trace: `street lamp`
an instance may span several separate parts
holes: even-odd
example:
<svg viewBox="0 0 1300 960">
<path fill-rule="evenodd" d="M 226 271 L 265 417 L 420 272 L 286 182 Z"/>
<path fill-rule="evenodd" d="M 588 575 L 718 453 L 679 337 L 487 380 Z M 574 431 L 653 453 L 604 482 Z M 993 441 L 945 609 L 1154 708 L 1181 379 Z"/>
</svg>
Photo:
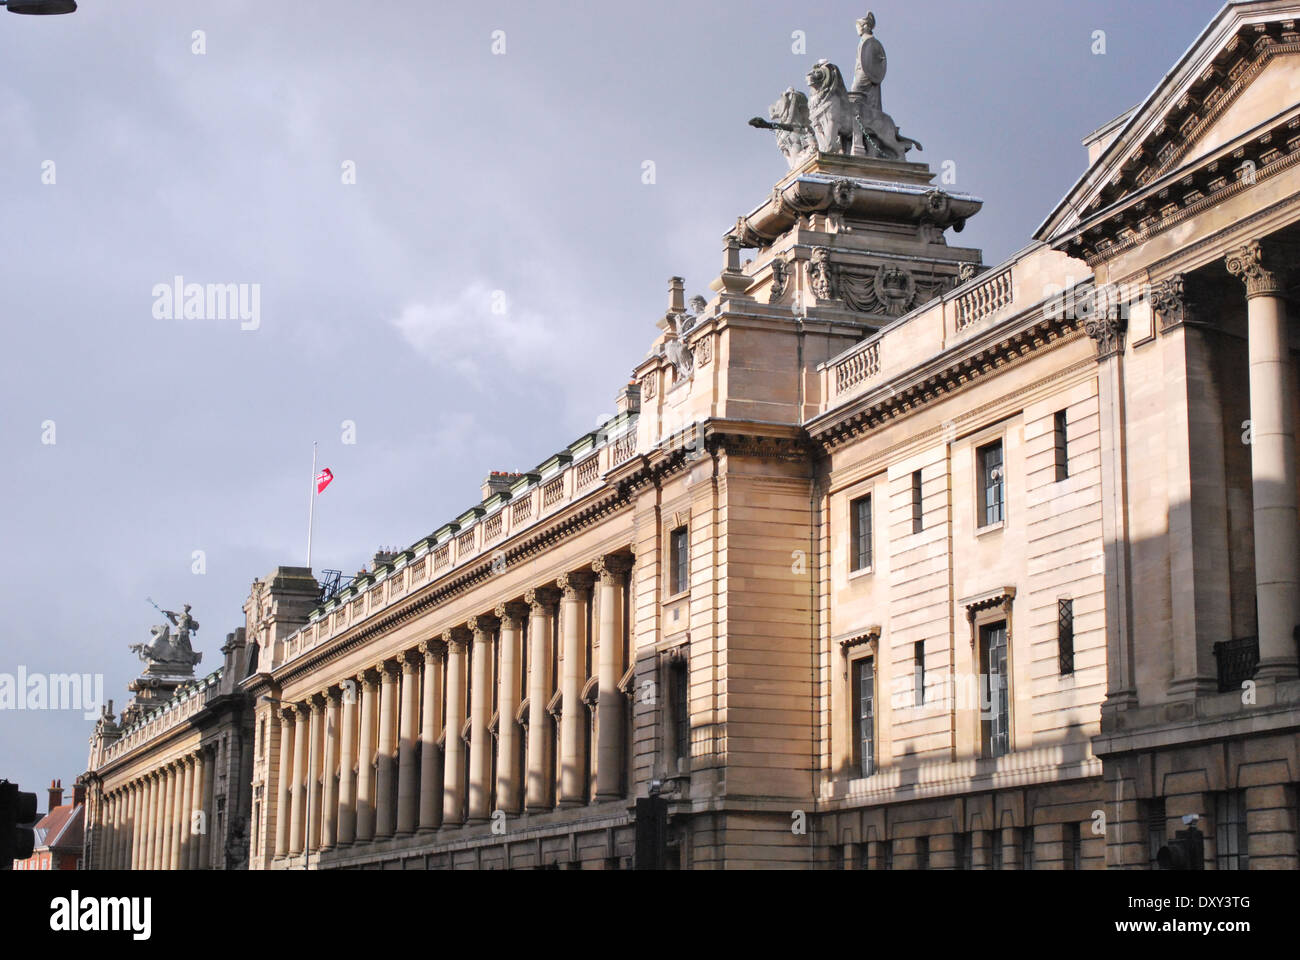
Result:
<svg viewBox="0 0 1300 960">
<path fill-rule="evenodd" d="M 310 817 L 310 808 L 311 786 L 304 784 L 307 794 L 304 800 L 304 820 L 303 853 L 303 870 L 310 870 L 310 865 L 309 857 L 310 853 L 310 832 L 311 828 Z M 264 694 L 261 699 L 278 709 L 286 706 L 285 701 Z M 281 771 L 281 778 L 285 773 Z"/>
<path fill-rule="evenodd" d="M 76 0 L 6 0 L 0 0 L 0 4 L 8 7 L 9 13 L 31 15 L 49 15 L 70 14 L 77 10 Z"/>
</svg>

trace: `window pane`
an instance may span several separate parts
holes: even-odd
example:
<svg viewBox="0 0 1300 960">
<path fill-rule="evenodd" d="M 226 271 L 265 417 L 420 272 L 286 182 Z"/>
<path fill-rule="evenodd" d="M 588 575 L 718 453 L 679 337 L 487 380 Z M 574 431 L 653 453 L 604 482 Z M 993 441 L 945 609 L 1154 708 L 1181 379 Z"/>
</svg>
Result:
<svg viewBox="0 0 1300 960">
<path fill-rule="evenodd" d="M 987 757 L 996 757 L 1009 753 L 1009 692 L 1008 688 L 1006 631 L 1005 622 L 980 628 L 981 648 L 980 653 L 983 695 L 981 724 L 983 755 Z"/>
<path fill-rule="evenodd" d="M 870 777 L 874 771 L 874 661 L 870 657 L 854 662 L 853 675 L 853 687 L 855 732 L 856 736 L 855 749 L 855 761 L 860 777 Z"/>
<path fill-rule="evenodd" d="M 1055 413 L 1054 418 L 1054 442 L 1055 480 L 1059 482 L 1069 477 L 1068 460 L 1067 431 L 1067 422 L 1066 411 L 1062 410 Z"/>
<path fill-rule="evenodd" d="M 851 569 L 855 571 L 871 568 L 872 562 L 872 529 L 871 496 L 866 496 L 853 501 L 850 508 L 851 518 Z"/>
<path fill-rule="evenodd" d="M 979 449 L 978 454 L 981 486 L 983 494 L 983 516 L 980 525 L 985 526 L 1003 521 L 1004 487 L 1004 479 L 1002 445 L 1000 441 Z"/>
</svg>

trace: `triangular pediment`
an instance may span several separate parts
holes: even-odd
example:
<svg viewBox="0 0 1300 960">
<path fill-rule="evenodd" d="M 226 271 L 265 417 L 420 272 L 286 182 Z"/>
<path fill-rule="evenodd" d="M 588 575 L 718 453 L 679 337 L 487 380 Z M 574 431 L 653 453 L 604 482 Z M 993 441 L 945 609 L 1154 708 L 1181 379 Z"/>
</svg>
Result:
<svg viewBox="0 0 1300 960">
<path fill-rule="evenodd" d="M 1110 249 L 1132 243 L 1193 210 L 1224 196 L 1300 149 L 1300 3 L 1261 0 L 1228 4 L 1158 86 L 1139 106 L 1101 129 L 1088 142 L 1095 160 L 1036 234 L 1036 238 L 1090 260 L 1103 259 Z"/>
</svg>

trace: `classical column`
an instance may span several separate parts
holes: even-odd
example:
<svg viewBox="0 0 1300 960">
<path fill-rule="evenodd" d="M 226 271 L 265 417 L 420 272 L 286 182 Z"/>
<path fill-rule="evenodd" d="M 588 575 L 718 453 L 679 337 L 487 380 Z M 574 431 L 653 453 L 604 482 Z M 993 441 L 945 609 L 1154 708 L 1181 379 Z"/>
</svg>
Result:
<svg viewBox="0 0 1300 960">
<path fill-rule="evenodd" d="M 465 719 L 465 651 L 470 635 L 464 627 L 457 627 L 444 632 L 443 638 L 448 650 L 446 686 L 446 724 L 444 746 L 443 822 L 447 825 L 458 825 L 464 822 L 465 785 L 464 748 L 461 733 Z"/>
<path fill-rule="evenodd" d="M 150 835 L 148 841 L 149 870 L 163 870 L 161 853 L 164 832 L 166 791 L 166 768 L 160 768 L 152 773 L 153 781 L 150 822 Z"/>
<path fill-rule="evenodd" d="M 1267 244 L 1251 242 L 1227 254 L 1226 269 L 1246 284 L 1248 301 L 1248 339 L 1254 532 L 1259 648 L 1258 680 L 1270 682 L 1297 676 L 1296 638 L 1300 576 L 1298 564 L 1297 504 L 1294 415 L 1295 393 L 1290 370 L 1284 267 L 1277 252 Z"/>
<path fill-rule="evenodd" d="M 215 819 L 213 815 L 215 806 L 216 752 L 209 752 L 203 759 L 204 778 L 203 793 L 203 808 L 205 812 L 205 829 L 200 839 L 200 869 L 210 869 L 212 865 L 212 841 Z M 218 847 L 219 854 L 224 848 L 224 839 L 222 838 Z M 258 825 L 254 824 L 252 829 L 257 829 Z"/>
<path fill-rule="evenodd" d="M 141 835 L 139 839 L 137 857 L 140 869 L 149 870 L 153 868 L 152 849 L 152 840 L 154 827 L 155 805 L 154 779 L 152 774 L 148 774 L 143 778 L 145 798 L 142 810 L 143 814 Z"/>
<path fill-rule="evenodd" d="M 137 857 L 139 834 L 140 797 L 138 781 L 133 781 L 128 788 L 129 803 L 128 812 L 130 829 L 126 854 L 127 869 L 137 869 Z"/>
<path fill-rule="evenodd" d="M 319 694 L 314 694 L 307 699 L 311 710 L 309 725 L 309 739 L 306 786 L 306 819 L 304 827 L 304 846 L 307 851 L 314 852 L 319 848 L 322 797 L 323 793 L 321 779 L 324 724 L 325 698 Z"/>
<path fill-rule="evenodd" d="M 520 674 L 521 653 L 520 644 L 522 623 L 528 611 L 527 605 L 516 603 L 498 605 L 494 612 L 500 623 L 500 666 L 498 686 L 498 750 L 496 791 L 498 809 L 508 813 L 518 813 L 522 810 L 521 769 L 516 716 L 520 702 L 521 679 Z"/>
<path fill-rule="evenodd" d="M 420 700 L 418 667 L 420 661 L 414 653 L 406 652 L 401 655 L 400 719 L 398 735 L 397 834 L 402 835 L 413 834 L 417 825 L 419 786 L 417 779 L 417 731 Z"/>
<path fill-rule="evenodd" d="M 138 856 L 140 829 L 141 794 L 138 781 L 133 781 L 129 788 L 129 821 L 130 825 L 129 840 L 126 852 L 126 864 L 128 869 L 138 869 Z"/>
<path fill-rule="evenodd" d="M 194 755 L 194 787 L 192 804 L 191 841 L 191 855 L 188 869 L 197 870 L 206 868 L 208 862 L 206 858 L 209 848 L 208 839 L 213 825 L 212 812 L 208 804 L 207 793 L 207 785 L 211 778 L 206 749 L 201 749 Z"/>
<path fill-rule="evenodd" d="M 379 675 L 374 669 L 361 672 L 357 678 L 363 684 L 360 726 L 358 741 L 358 762 L 356 813 L 356 840 L 361 841 L 371 841 L 375 834 L 374 779 L 373 769 L 376 710 L 379 693 L 378 683 Z"/>
<path fill-rule="evenodd" d="M 557 595 L 551 588 L 528 590 L 524 598 L 530 609 L 529 629 L 528 724 L 526 799 L 526 808 L 531 811 L 549 809 L 551 790 L 551 738 L 547 708 L 554 685 L 552 674 L 552 621 Z"/>
<path fill-rule="evenodd" d="M 468 626 L 473 635 L 473 647 L 471 661 L 471 693 L 470 762 L 468 792 L 468 822 L 484 822 L 490 814 L 490 777 L 492 753 L 491 734 L 489 728 L 491 716 L 493 654 L 493 635 L 499 623 L 494 616 L 480 616 L 469 619 Z"/>
<path fill-rule="evenodd" d="M 587 677 L 586 650 L 587 607 L 593 575 L 584 572 L 563 575 L 557 580 L 562 591 L 561 620 L 563 636 L 562 692 L 560 742 L 561 758 L 559 802 L 561 806 L 577 805 L 584 801 L 585 785 L 588 774 L 584 761 L 585 715 L 581 696 L 582 688 Z"/>
<path fill-rule="evenodd" d="M 321 850 L 332 848 L 336 844 L 337 830 L 338 802 L 336 772 L 338 765 L 338 753 L 341 692 L 339 686 L 332 686 L 326 690 L 326 708 L 323 735 L 323 779 L 320 842 Z"/>
<path fill-rule="evenodd" d="M 615 799 L 622 796 L 625 764 L 624 699 L 617 686 L 625 669 L 623 657 L 624 629 L 623 591 L 627 572 L 632 567 L 629 558 L 617 554 L 596 560 L 592 569 L 599 576 L 599 622 L 597 730 L 597 800 Z"/>
<path fill-rule="evenodd" d="M 175 834 L 176 819 L 177 770 L 173 761 L 164 768 L 165 784 L 164 802 L 160 814 L 162 822 L 160 847 L 158 851 L 158 868 L 166 870 L 173 869 L 171 859 L 171 849 Z"/>
<path fill-rule="evenodd" d="M 392 837 L 396 825 L 394 816 L 396 749 L 396 716 L 398 700 L 399 665 L 394 661 L 386 661 L 375 668 L 382 673 L 381 691 L 379 705 L 379 740 L 376 761 L 376 823 L 375 834 L 377 838 Z"/>
<path fill-rule="evenodd" d="M 421 757 L 418 825 L 420 832 L 435 829 L 441 824 L 442 804 L 442 754 L 437 742 L 442 730 L 442 684 L 444 645 L 436 641 L 422 641 L 417 648 L 423 659 L 422 695 L 423 701 L 420 741 Z"/>
<path fill-rule="evenodd" d="M 304 851 L 304 819 L 308 765 L 308 756 L 310 752 L 310 705 L 306 702 L 295 705 L 294 753 L 292 779 L 292 796 L 290 810 L 289 854 L 294 857 Z"/>
<path fill-rule="evenodd" d="M 356 836 L 356 785 L 355 772 L 357 753 L 357 703 L 360 691 L 360 679 L 346 681 L 342 688 L 342 726 L 340 738 L 338 819 L 338 841 L 340 845 L 351 844 Z"/>
<path fill-rule="evenodd" d="M 179 870 L 188 868 L 188 860 L 191 849 L 191 833 L 193 809 L 192 803 L 193 793 L 193 778 L 194 770 L 192 757 L 186 757 L 181 760 L 180 793 L 177 806 L 178 820 L 176 836 L 173 848 L 173 869 Z"/>
<path fill-rule="evenodd" d="M 278 781 L 276 795 L 276 812 L 277 818 L 275 848 L 275 857 L 285 857 L 289 850 L 289 830 L 293 793 L 293 753 L 294 725 L 292 708 L 286 708 L 280 712 L 280 747 L 278 769 Z"/>
<path fill-rule="evenodd" d="M 96 864 L 99 869 L 113 869 L 117 834 L 117 821 L 116 798 L 114 793 L 103 794 L 100 804 L 100 831 L 101 836 L 96 857 Z"/>
</svg>

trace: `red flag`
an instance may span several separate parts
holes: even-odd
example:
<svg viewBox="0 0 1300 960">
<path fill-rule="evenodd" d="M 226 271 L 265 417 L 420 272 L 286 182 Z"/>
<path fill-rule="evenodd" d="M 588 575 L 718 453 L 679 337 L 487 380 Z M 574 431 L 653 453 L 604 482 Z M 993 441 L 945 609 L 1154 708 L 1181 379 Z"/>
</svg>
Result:
<svg viewBox="0 0 1300 960">
<path fill-rule="evenodd" d="M 316 477 L 316 490 L 317 494 L 321 493 L 332 482 L 333 476 L 332 471 L 328 468 L 323 468 L 321 472 Z"/>
</svg>

